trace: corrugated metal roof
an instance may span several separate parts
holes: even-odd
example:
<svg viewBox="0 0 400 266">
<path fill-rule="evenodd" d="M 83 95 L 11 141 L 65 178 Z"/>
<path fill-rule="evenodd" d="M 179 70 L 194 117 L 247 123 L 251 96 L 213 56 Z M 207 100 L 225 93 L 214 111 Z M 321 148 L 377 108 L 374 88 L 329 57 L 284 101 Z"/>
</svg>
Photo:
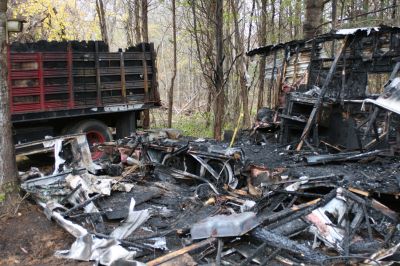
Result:
<svg viewBox="0 0 400 266">
<path fill-rule="evenodd" d="M 365 102 L 369 102 L 388 110 L 394 112 L 398 114 L 400 114 L 400 78 L 398 77 L 391 82 L 385 90 L 376 100 L 370 99 L 366 99 Z"/>
</svg>

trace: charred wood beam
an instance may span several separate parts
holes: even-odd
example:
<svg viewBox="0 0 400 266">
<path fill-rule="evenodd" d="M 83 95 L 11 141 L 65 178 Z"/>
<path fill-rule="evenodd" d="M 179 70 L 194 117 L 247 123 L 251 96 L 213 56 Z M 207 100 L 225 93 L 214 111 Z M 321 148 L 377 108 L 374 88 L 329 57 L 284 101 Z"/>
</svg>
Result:
<svg viewBox="0 0 400 266">
<path fill-rule="evenodd" d="M 361 204 L 365 218 L 365 222 L 367 227 L 369 239 L 371 242 L 373 239 L 372 230 L 371 225 L 369 220 L 370 218 L 365 204 Z"/>
<path fill-rule="evenodd" d="M 81 189 L 82 183 L 81 183 L 73 189 L 65 198 L 60 201 L 60 204 L 65 205 L 63 204 L 67 203 L 68 200 L 80 187 Z"/>
<path fill-rule="evenodd" d="M 265 242 L 258 247 L 257 248 L 254 252 L 243 261 L 240 264 L 240 266 L 244 266 L 249 265 L 254 258 L 262 251 L 267 247 L 267 243 Z"/>
<path fill-rule="evenodd" d="M 350 207 L 346 202 L 346 209 L 345 213 L 343 217 L 345 218 L 345 236 L 343 241 L 344 245 L 344 254 L 345 256 L 349 256 L 349 252 L 350 242 L 351 241 L 350 236 L 351 232 L 350 231 L 350 220 L 349 222 L 350 215 L 350 211 L 352 207 L 352 204 L 350 204 Z"/>
<path fill-rule="evenodd" d="M 280 252 L 283 249 L 279 248 L 274 251 L 267 257 L 262 261 L 261 260 L 260 266 L 263 266 L 268 265 L 269 261 L 270 261 L 276 257 Z"/>
<path fill-rule="evenodd" d="M 276 228 L 285 223 L 289 223 L 289 222 L 307 215 L 317 208 L 326 204 L 336 196 L 336 190 L 334 189 L 329 193 L 321 200 L 318 199 L 309 203 L 297 206 L 295 209 L 285 210 L 275 215 L 272 215 L 268 217 L 264 217 L 264 221 L 263 219 L 262 222 L 269 222 L 270 224 L 266 227 L 268 230 L 272 230 Z M 311 207 L 310 204 L 314 204 Z"/>
<path fill-rule="evenodd" d="M 102 194 L 98 194 L 90 198 L 82 203 L 79 204 L 75 206 L 63 213 L 62 212 L 63 216 L 67 216 L 73 212 L 79 209 L 83 208 L 93 201 L 103 196 Z"/>
<path fill-rule="evenodd" d="M 309 224 L 304 221 L 300 218 L 290 222 L 282 224 L 278 227 L 272 230 L 273 233 L 284 236 L 291 237 L 303 231 L 310 226 L 309 225 Z"/>
<path fill-rule="evenodd" d="M 376 156 L 384 152 L 384 150 L 373 150 L 375 151 L 365 152 L 351 152 L 345 153 L 331 154 L 321 155 L 309 156 L 305 158 L 307 164 L 312 165 L 319 164 L 323 164 L 331 162 L 337 162 L 346 161 L 357 160 L 374 156 Z"/>
<path fill-rule="evenodd" d="M 313 66 L 312 62 L 316 60 L 317 57 L 316 54 L 317 47 L 316 49 L 317 43 L 317 42 L 315 38 L 312 41 L 312 46 L 310 56 L 310 62 L 307 69 L 307 88 L 309 88 L 311 84 L 311 79 L 310 77 L 312 72 Z"/>
<path fill-rule="evenodd" d="M 363 140 L 365 140 L 369 131 L 370 131 L 380 111 L 380 108 L 375 106 L 374 109 L 373 113 L 371 115 L 368 123 L 367 128 L 364 133 L 363 138 Z"/>
<path fill-rule="evenodd" d="M 279 91 L 284 81 L 285 73 L 286 75 L 287 64 L 289 52 L 290 50 L 288 46 L 285 46 L 284 49 L 284 56 L 282 60 L 282 64 L 280 74 L 278 86 L 277 87 Z"/>
<path fill-rule="evenodd" d="M 275 234 L 268 230 L 261 228 L 256 228 L 251 232 L 251 236 L 260 241 L 264 242 L 269 246 L 278 249 L 284 250 L 290 254 L 294 254 L 297 255 L 309 263 L 320 264 L 320 262 L 326 260 L 328 257 L 318 252 L 313 250 L 302 244 L 292 240 L 286 237 Z"/>
<path fill-rule="evenodd" d="M 224 243 L 222 239 L 220 238 L 218 238 L 218 244 L 217 251 L 216 260 L 216 264 L 217 266 L 221 265 L 222 250 L 223 250 Z"/>
</svg>

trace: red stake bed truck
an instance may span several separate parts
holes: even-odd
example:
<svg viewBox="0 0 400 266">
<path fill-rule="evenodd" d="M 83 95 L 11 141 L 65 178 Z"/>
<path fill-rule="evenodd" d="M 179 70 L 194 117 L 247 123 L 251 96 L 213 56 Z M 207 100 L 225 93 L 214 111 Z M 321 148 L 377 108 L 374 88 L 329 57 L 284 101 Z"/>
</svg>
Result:
<svg viewBox="0 0 400 266">
<path fill-rule="evenodd" d="M 130 47 L 124 51 L 110 52 L 104 42 L 93 41 L 85 42 L 72 41 L 68 42 L 53 42 L 42 41 L 34 43 L 14 43 L 9 46 L 8 53 L 8 87 L 10 91 L 10 102 L 15 144 L 41 139 L 47 136 L 54 136 L 86 132 L 89 144 L 98 143 L 112 140 L 113 136 L 110 128 L 115 128 L 117 139 L 127 136 L 137 128 L 141 111 L 159 106 L 160 102 L 157 84 L 156 56 L 153 44 L 142 43 L 134 47 Z M 100 158 L 101 153 L 93 153 L 94 159 Z"/>
</svg>

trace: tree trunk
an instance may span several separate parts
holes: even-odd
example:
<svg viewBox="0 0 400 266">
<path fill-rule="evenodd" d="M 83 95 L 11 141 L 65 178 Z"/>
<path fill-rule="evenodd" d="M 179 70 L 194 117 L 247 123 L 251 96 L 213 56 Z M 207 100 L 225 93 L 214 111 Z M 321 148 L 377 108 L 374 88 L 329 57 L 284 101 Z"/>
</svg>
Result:
<svg viewBox="0 0 400 266">
<path fill-rule="evenodd" d="M 250 47 L 252 32 L 253 20 L 255 9 L 255 4 L 256 0 L 252 0 L 252 6 L 250 15 L 249 30 L 249 34 L 247 40 L 247 51 L 251 50 L 250 49 Z M 246 64 L 246 68 L 248 68 L 248 64 L 249 60 L 247 60 Z"/>
<path fill-rule="evenodd" d="M 141 18 L 140 17 L 140 8 L 141 8 L 140 4 L 140 0 L 135 0 L 134 11 L 135 18 L 134 19 L 135 23 L 134 24 L 135 35 L 136 43 L 140 43 L 142 40 L 141 28 L 140 23 Z"/>
<path fill-rule="evenodd" d="M 304 39 L 310 39 L 321 32 L 321 27 L 319 27 L 321 23 L 323 11 L 324 4 L 324 0 L 306 0 L 305 23 L 304 21 L 303 28 L 303 33 Z"/>
<path fill-rule="evenodd" d="M 127 18 L 125 27 L 126 31 L 127 39 L 127 46 L 129 47 L 134 45 L 134 37 L 133 28 L 135 17 L 134 19 L 133 10 L 133 2 L 130 0 L 128 0 L 126 4 L 127 12 Z"/>
<path fill-rule="evenodd" d="M 363 12 L 366 13 L 369 11 L 369 0 L 363 0 Z"/>
<path fill-rule="evenodd" d="M 281 43 L 282 39 L 282 21 L 284 14 L 282 6 L 282 0 L 279 0 L 279 6 L 278 13 L 279 11 L 278 22 L 278 43 Z"/>
<path fill-rule="evenodd" d="M 213 58 L 214 42 L 214 34 L 210 32 L 215 28 L 213 20 L 215 15 L 215 6 L 214 2 L 209 2 L 207 10 L 208 11 L 205 15 L 205 21 L 203 25 L 201 23 L 201 18 L 198 19 L 196 1 L 190 1 L 191 8 L 193 20 L 193 35 L 195 42 L 197 59 L 201 69 L 204 78 L 207 85 L 206 100 L 206 128 L 210 127 L 211 121 L 210 122 L 211 114 L 211 108 L 214 104 L 213 97 L 215 94 L 215 89 L 214 82 L 212 79 L 213 73 L 211 65 L 215 63 L 212 59 Z M 209 31 L 205 32 L 200 30 L 203 26 Z M 204 41 L 204 38 L 207 38 L 207 41 Z M 200 45 L 206 43 L 206 46 Z"/>
<path fill-rule="evenodd" d="M 0 0 L 0 32 L 1 54 L 0 65 L 1 63 L 0 88 L 0 126 L 1 130 L 0 139 L 0 161 L 1 159 L 0 168 L 0 214 L 7 212 L 7 209 L 12 205 L 14 200 L 18 195 L 17 169 L 16 165 L 13 141 L 12 136 L 12 127 L 9 100 L 9 91 L 7 85 L 7 37 L 6 28 L 7 18 L 6 14 L 7 10 L 7 0 Z"/>
<path fill-rule="evenodd" d="M 271 38 L 271 43 L 275 43 L 276 42 L 275 35 L 275 5 L 276 1 L 275 0 L 271 0 L 271 26 L 270 24 L 271 31 L 271 35 L 270 40 Z"/>
<path fill-rule="evenodd" d="M 295 17 L 296 19 L 294 27 L 294 39 L 299 39 L 301 35 L 300 34 L 300 25 L 302 25 L 301 16 L 302 11 L 301 0 L 296 0 L 295 9 Z"/>
<path fill-rule="evenodd" d="M 234 29 L 235 34 L 236 52 L 237 56 L 239 56 L 236 61 L 236 67 L 238 71 L 239 76 L 240 94 L 242 102 L 242 109 L 244 117 L 243 122 L 243 127 L 250 127 L 250 119 L 248 103 L 248 92 L 246 84 L 246 71 L 244 59 L 244 47 L 243 36 L 241 36 L 239 28 L 239 21 L 238 17 L 239 9 L 239 2 L 236 0 L 231 1 L 233 11 Z"/>
<path fill-rule="evenodd" d="M 332 11 L 331 9 L 332 15 L 332 30 L 335 30 L 337 27 L 337 0 L 332 0 Z"/>
<path fill-rule="evenodd" d="M 289 19 L 290 36 L 290 39 L 293 40 L 294 38 L 294 26 L 293 19 Z M 289 18 L 293 18 L 294 14 L 293 7 L 292 5 L 289 5 L 288 9 L 289 11 L 288 16 Z"/>
<path fill-rule="evenodd" d="M 265 56 L 261 56 L 260 60 L 259 75 L 259 82 L 258 95 L 257 106 L 257 110 L 263 107 L 264 105 L 264 98 L 265 76 L 266 58 Z M 259 37 L 259 46 L 263 47 L 264 46 L 266 45 L 266 37 L 267 9 L 267 0 L 261 0 L 261 24 L 259 28 L 258 39 Z"/>
<path fill-rule="evenodd" d="M 106 22 L 105 13 L 104 7 L 103 0 L 96 0 L 96 8 L 99 19 L 100 28 L 101 32 L 102 40 L 108 45 L 109 45 L 109 41 L 108 37 L 107 26 Z"/>
<path fill-rule="evenodd" d="M 233 68 L 232 70 L 232 74 L 227 77 L 228 80 L 225 82 L 226 98 L 225 108 L 229 110 L 236 109 L 240 106 L 241 98 L 240 87 L 238 83 L 239 81 L 238 77 L 241 76 L 239 75 L 237 65 L 234 70 L 235 70 L 235 74 L 233 74 Z M 227 36 L 226 42 L 224 44 L 224 51 L 226 51 L 224 61 L 224 69 L 230 69 L 233 64 L 234 59 L 237 55 L 237 47 L 235 43 L 235 35 L 231 33 L 231 28 L 233 28 L 234 19 L 230 19 L 225 22 L 224 27 L 224 36 Z M 240 109 L 236 112 L 230 112 L 226 114 L 225 118 L 225 122 L 229 121 L 236 125 L 236 122 L 239 117 L 241 111 Z M 226 2 L 226 4 L 224 8 L 226 13 L 230 16 L 234 14 L 235 10 L 233 1 L 237 0 L 231 0 Z M 234 29 L 232 33 L 235 33 Z"/>
<path fill-rule="evenodd" d="M 142 0 L 141 5 L 141 13 L 142 37 L 142 41 L 146 43 L 150 42 L 149 41 L 148 32 L 148 0 Z M 143 126 L 145 129 L 149 128 L 150 124 L 149 110 L 147 109 L 146 108 L 143 112 Z"/>
<path fill-rule="evenodd" d="M 148 0 L 142 0 L 141 4 L 142 18 L 142 32 L 143 42 L 149 43 L 148 30 Z"/>
<path fill-rule="evenodd" d="M 172 17 L 173 37 L 173 74 L 171 79 L 171 83 L 169 91 L 168 100 L 168 127 L 172 127 L 172 114 L 173 102 L 174 84 L 177 72 L 177 51 L 176 30 L 176 0 L 172 0 Z"/>
<path fill-rule="evenodd" d="M 222 135 L 224 111 L 225 101 L 225 97 L 223 77 L 223 61 L 224 57 L 223 52 L 223 0 L 216 0 L 215 30 L 216 50 L 216 67 L 215 76 L 216 98 L 215 105 L 214 126 L 214 138 L 217 140 L 221 140 Z"/>
</svg>

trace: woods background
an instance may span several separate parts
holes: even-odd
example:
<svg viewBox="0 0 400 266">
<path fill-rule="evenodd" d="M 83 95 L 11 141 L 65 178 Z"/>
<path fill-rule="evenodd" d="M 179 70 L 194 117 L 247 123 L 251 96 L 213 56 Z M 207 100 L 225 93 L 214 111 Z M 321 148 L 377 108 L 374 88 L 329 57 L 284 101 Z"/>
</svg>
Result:
<svg viewBox="0 0 400 266">
<path fill-rule="evenodd" d="M 9 0 L 8 16 L 26 19 L 23 33 L 10 36 L 13 41 L 64 40 L 78 40 L 101 39 L 108 43 L 111 51 L 130 46 L 140 42 L 154 42 L 158 56 L 158 75 L 159 89 L 163 105 L 162 109 L 150 111 L 150 126 L 155 127 L 173 126 L 185 130 L 188 134 L 202 136 L 213 136 L 219 139 L 223 130 L 233 128 L 241 112 L 243 113 L 242 127 L 249 127 L 257 108 L 268 105 L 269 101 L 263 68 L 271 62 L 266 62 L 265 58 L 250 58 L 245 55 L 247 51 L 259 46 L 289 41 L 295 39 L 310 38 L 318 33 L 328 32 L 333 29 L 357 27 L 376 26 L 381 24 L 399 26 L 399 17 L 400 9 L 397 0 L 335 0 L 331 1 L 273 0 L 249 0 L 245 1 L 233 0 L 195 0 L 191 1 L 177 0 L 25 0 Z"/>
</svg>

